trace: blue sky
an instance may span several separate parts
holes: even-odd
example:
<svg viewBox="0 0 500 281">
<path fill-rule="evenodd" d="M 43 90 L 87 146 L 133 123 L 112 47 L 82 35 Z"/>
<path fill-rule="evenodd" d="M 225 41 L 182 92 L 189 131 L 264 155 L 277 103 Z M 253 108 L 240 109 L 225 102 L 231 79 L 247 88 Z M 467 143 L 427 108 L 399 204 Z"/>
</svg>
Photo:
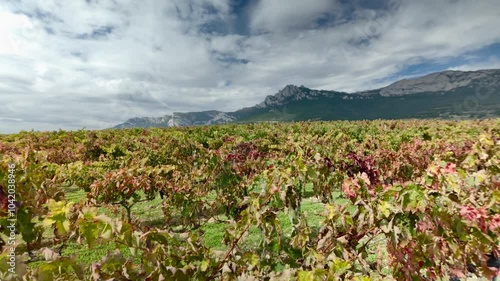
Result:
<svg viewBox="0 0 500 281">
<path fill-rule="evenodd" d="M 442 70 L 474 70 L 500 67 L 500 3 L 496 0 L 380 0 L 199 0 L 141 1 L 123 0 L 27 1 L 12 0 L 0 2 L 0 104 L 4 105 L 0 113 L 0 132 L 16 132 L 20 130 L 95 129 L 107 128 L 137 116 L 161 116 L 175 112 L 210 110 L 231 111 L 259 103 L 268 95 L 273 94 L 288 84 L 303 85 L 312 88 L 353 92 L 382 87 L 400 79 L 419 76 Z"/>
</svg>

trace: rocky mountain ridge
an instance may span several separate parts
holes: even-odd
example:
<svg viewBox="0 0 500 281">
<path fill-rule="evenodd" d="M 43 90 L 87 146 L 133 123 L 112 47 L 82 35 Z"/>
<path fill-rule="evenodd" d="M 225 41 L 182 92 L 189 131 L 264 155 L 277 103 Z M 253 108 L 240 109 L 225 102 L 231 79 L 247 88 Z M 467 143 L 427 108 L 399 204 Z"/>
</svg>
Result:
<svg viewBox="0 0 500 281">
<path fill-rule="evenodd" d="M 236 118 L 224 112 L 218 111 L 206 111 L 204 112 L 181 113 L 175 112 L 171 115 L 167 115 L 160 117 L 137 117 L 129 119 L 125 122 L 114 127 L 115 128 L 152 127 L 175 127 L 182 126 L 205 125 L 212 125 L 229 123 L 235 121 Z"/>
<path fill-rule="evenodd" d="M 470 71 L 466 72 L 458 71 L 446 71 L 433 73 L 414 79 L 404 79 L 396 82 L 386 87 L 379 89 L 382 96 L 399 96 L 424 92 L 429 92 L 450 91 L 461 87 L 465 87 L 475 83 L 483 84 L 485 86 L 489 85 L 485 83 L 499 83 L 500 74 L 499 70 L 481 70 L 477 71 Z"/>
<path fill-rule="evenodd" d="M 383 118 L 480 118 L 500 116 L 500 69 L 473 71 L 446 71 L 429 74 L 421 77 L 401 80 L 383 88 L 361 92 L 351 93 L 310 89 L 303 86 L 288 85 L 277 93 L 266 97 L 264 101 L 256 105 L 233 112 L 209 111 L 200 112 L 178 113 L 161 117 L 138 117 L 132 118 L 113 128 L 152 127 L 167 127 L 222 124 L 237 122 L 277 121 L 324 120 L 336 120 L 340 119 L 353 120 Z M 471 100 L 470 104 L 477 104 L 473 109 L 461 107 L 467 100 Z"/>
</svg>

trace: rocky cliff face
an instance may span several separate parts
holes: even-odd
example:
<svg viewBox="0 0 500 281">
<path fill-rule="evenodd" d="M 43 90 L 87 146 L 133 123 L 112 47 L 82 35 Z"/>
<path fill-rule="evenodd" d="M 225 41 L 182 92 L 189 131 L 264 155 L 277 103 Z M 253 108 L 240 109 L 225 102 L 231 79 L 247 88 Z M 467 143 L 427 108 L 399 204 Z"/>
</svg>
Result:
<svg viewBox="0 0 500 281">
<path fill-rule="evenodd" d="M 174 127 L 185 126 L 206 125 L 223 124 L 235 121 L 235 117 L 223 112 L 217 111 L 207 111 L 205 112 L 179 113 L 174 113 L 171 115 L 166 115 L 162 117 L 140 117 L 132 118 L 123 123 L 116 126 L 113 128 L 128 128 L 139 127 L 143 128 L 154 127 Z"/>
<path fill-rule="evenodd" d="M 415 79 L 405 79 L 394 83 L 384 88 L 380 89 L 380 94 L 383 96 L 399 96 L 427 92 L 433 92 L 450 91 L 462 87 L 470 86 L 470 85 L 490 87 L 494 84 L 500 84 L 500 70 L 481 70 L 479 71 L 468 72 L 456 71 L 445 71 L 431 74 Z"/>
<path fill-rule="evenodd" d="M 262 108 L 279 105 L 284 103 L 288 100 L 298 100 L 306 97 L 306 94 L 303 90 L 304 86 L 298 87 L 294 85 L 287 85 L 284 89 L 280 90 L 277 94 L 267 96 L 263 102 L 255 106 Z"/>
<path fill-rule="evenodd" d="M 298 101 L 304 99 L 312 100 L 321 97 L 325 97 L 330 95 L 333 93 L 330 91 L 313 90 L 302 86 L 298 87 L 294 85 L 287 85 L 286 87 L 274 95 L 268 95 L 262 103 L 256 105 L 256 107 L 261 108 L 281 106 L 289 102 L 294 101 Z"/>
<path fill-rule="evenodd" d="M 112 128 L 133 128 L 138 127 L 142 128 L 153 127 L 171 127 L 171 116 L 167 115 L 166 116 L 160 117 L 136 117 L 129 119 L 125 122 L 114 127 Z"/>
</svg>

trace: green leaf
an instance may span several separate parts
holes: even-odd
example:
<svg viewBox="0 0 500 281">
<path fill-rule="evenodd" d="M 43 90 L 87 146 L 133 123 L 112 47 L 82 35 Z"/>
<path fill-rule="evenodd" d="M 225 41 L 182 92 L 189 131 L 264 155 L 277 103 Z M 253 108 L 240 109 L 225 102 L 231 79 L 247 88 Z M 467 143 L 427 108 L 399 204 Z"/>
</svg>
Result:
<svg viewBox="0 0 500 281">
<path fill-rule="evenodd" d="M 92 248 L 99 235 L 98 229 L 98 225 L 94 223 L 81 220 L 79 220 L 80 232 L 81 236 L 85 238 L 87 242 L 89 248 Z"/>
<path fill-rule="evenodd" d="M 382 201 L 378 206 L 378 212 L 382 214 L 385 218 L 389 218 L 389 215 L 390 217 L 392 207 L 391 206 L 388 202 L 384 201 Z"/>
<path fill-rule="evenodd" d="M 485 245 L 493 244 L 493 240 L 487 235 L 486 235 L 481 231 L 477 228 L 473 227 L 472 230 L 472 235 L 479 239 L 479 241 Z"/>
<path fill-rule="evenodd" d="M 452 230 L 455 235 L 462 241 L 464 242 L 468 241 L 467 232 L 467 227 L 464 222 L 459 219 L 455 219 L 452 224 Z"/>
<path fill-rule="evenodd" d="M 299 270 L 297 273 L 297 277 L 298 277 L 297 281 L 314 281 L 314 273 L 310 271 Z"/>
<path fill-rule="evenodd" d="M 350 262 L 339 259 L 335 259 L 333 262 L 332 270 L 337 276 L 346 273 L 351 267 L 351 266 Z"/>
<path fill-rule="evenodd" d="M 35 240 L 37 237 L 37 233 L 35 229 L 35 223 L 31 222 L 31 217 L 29 211 L 24 209 L 22 209 L 18 211 L 17 216 L 17 222 L 21 232 L 23 240 L 27 242 L 31 242 Z"/>
<path fill-rule="evenodd" d="M 209 263 L 209 261 L 207 260 L 203 260 L 200 265 L 200 269 L 203 273 L 204 272 L 208 269 Z"/>
</svg>

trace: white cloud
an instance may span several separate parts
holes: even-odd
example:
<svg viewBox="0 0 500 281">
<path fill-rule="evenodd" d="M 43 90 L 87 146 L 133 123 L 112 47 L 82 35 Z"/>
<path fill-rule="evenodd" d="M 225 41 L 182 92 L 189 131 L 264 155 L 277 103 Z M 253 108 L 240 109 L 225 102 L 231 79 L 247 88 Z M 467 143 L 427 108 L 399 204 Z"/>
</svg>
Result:
<svg viewBox="0 0 500 281">
<path fill-rule="evenodd" d="M 500 41 L 500 11 L 497 0 L 472 1 L 462 0 L 421 1 L 403 0 L 388 11 L 363 9 L 359 4 L 353 14 L 346 14 L 338 2 L 329 0 L 265 0 L 246 7 L 243 19 L 231 13 L 240 0 L 112 1 L 69 1 L 63 5 L 58 0 L 7 2 L 0 3 L 0 102 L 3 106 L 0 116 L 0 132 L 13 132 L 33 129 L 42 130 L 87 128 L 92 129 L 109 127 L 134 116 L 161 116 L 176 111 L 196 111 L 213 109 L 231 111 L 258 103 L 268 94 L 273 94 L 287 83 L 325 89 L 353 91 L 385 86 L 405 67 L 423 62 L 446 61 L 459 57 L 468 61 L 456 69 L 470 69 L 500 67 L 497 55 L 487 59 L 473 52 Z M 329 13 L 335 22 L 318 28 L 315 21 Z M 239 34 L 234 32 L 242 26 L 247 28 Z"/>
<path fill-rule="evenodd" d="M 485 62 L 469 64 L 465 64 L 453 67 L 448 68 L 448 70 L 469 71 L 474 71 L 484 69 L 500 69 L 500 58 L 496 57 L 492 57 Z"/>
<path fill-rule="evenodd" d="M 19 32 L 30 28 L 30 24 L 29 20 L 26 16 L 22 15 L 18 15 L 6 12 L 0 10 L 0 55 L 16 55 L 25 47 L 19 36 L 20 36 Z"/>
<path fill-rule="evenodd" d="M 313 27 L 314 22 L 322 16 L 335 10 L 338 1 L 326 0 L 291 1 L 289 0 L 259 0 L 253 8 L 251 26 L 254 32 L 271 32 L 287 30 L 291 28 L 296 28 Z"/>
</svg>

